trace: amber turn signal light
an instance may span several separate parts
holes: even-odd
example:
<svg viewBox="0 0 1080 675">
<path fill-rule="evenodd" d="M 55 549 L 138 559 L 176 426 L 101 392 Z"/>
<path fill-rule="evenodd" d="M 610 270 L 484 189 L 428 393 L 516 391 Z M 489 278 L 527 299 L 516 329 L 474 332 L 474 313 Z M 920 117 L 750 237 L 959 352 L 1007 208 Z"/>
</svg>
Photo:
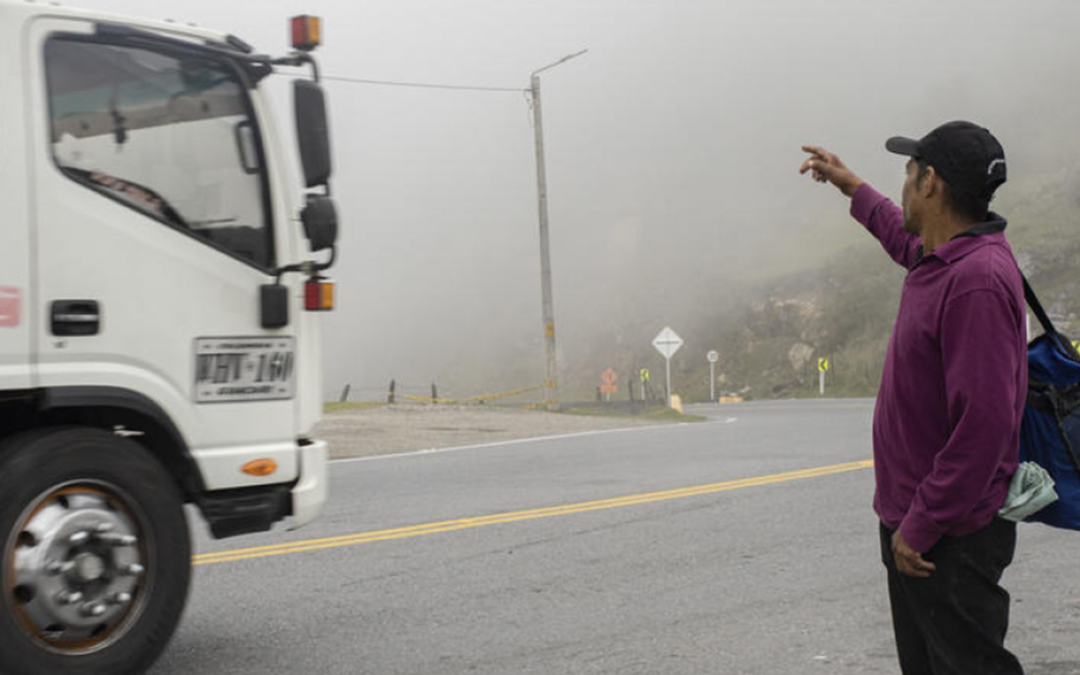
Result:
<svg viewBox="0 0 1080 675">
<path fill-rule="evenodd" d="M 254 460 L 245 464 L 240 468 L 243 472 L 251 476 L 262 477 L 268 476 L 276 472 L 278 465 L 273 459 L 264 458 Z"/>
</svg>

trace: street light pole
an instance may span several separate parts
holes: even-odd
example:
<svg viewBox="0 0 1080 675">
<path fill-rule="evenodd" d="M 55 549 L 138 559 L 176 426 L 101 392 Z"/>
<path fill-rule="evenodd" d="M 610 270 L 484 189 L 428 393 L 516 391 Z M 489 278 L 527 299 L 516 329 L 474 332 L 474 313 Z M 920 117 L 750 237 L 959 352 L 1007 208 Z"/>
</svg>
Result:
<svg viewBox="0 0 1080 675">
<path fill-rule="evenodd" d="M 558 393 L 555 330 L 550 259 L 546 175 L 543 136 L 540 81 L 538 74 L 587 52 L 583 49 L 531 73 L 531 94 L 532 100 L 536 155 L 540 245 L 541 280 L 542 292 L 542 316 L 544 331 L 546 354 L 546 376 L 544 381 L 545 405 L 551 409 L 558 408 Z"/>
</svg>

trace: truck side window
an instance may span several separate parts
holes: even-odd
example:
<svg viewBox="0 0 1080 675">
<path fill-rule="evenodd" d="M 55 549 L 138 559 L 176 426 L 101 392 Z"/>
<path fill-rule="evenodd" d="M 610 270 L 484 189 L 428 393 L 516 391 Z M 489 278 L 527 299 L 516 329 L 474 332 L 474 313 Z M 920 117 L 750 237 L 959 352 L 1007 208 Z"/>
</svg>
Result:
<svg viewBox="0 0 1080 675">
<path fill-rule="evenodd" d="M 231 64 L 210 54 L 182 53 L 73 37 L 52 37 L 45 48 L 53 157 L 58 167 L 71 178 L 119 202 L 206 241 L 236 257 L 266 269 L 274 266 L 272 231 L 265 205 L 266 182 L 261 145 L 245 87 Z"/>
</svg>

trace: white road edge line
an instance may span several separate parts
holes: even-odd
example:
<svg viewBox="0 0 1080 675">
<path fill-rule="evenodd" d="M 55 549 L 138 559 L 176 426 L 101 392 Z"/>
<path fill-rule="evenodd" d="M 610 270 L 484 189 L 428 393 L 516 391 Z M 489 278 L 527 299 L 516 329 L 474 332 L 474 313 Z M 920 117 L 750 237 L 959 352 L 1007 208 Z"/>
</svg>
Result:
<svg viewBox="0 0 1080 675">
<path fill-rule="evenodd" d="M 430 449 L 400 453 L 396 453 L 350 458 L 331 459 L 330 463 L 339 463 L 384 460 L 406 457 L 412 457 L 468 450 L 488 448 L 500 446 L 524 444 L 534 442 L 575 438 L 603 434 L 649 430 L 660 428 L 685 427 L 703 423 L 696 422 L 683 422 L 675 424 L 662 424 L 580 432 L 573 433 L 515 439 L 479 444 Z M 719 422 L 710 420 L 704 424 Z"/>
</svg>

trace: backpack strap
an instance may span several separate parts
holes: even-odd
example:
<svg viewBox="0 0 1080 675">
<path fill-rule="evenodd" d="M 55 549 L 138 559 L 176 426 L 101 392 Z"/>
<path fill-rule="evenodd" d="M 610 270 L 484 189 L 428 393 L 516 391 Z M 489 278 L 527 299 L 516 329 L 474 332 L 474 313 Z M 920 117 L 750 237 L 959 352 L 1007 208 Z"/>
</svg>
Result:
<svg viewBox="0 0 1080 675">
<path fill-rule="evenodd" d="M 1071 356 L 1076 360 L 1080 360 L 1080 355 L 1070 341 L 1063 335 L 1058 332 L 1035 294 L 1026 277 L 1021 273 L 1023 283 L 1025 299 L 1028 305 L 1039 321 L 1046 334 L 1064 349 L 1065 353 Z"/>
<path fill-rule="evenodd" d="M 1046 313 L 1025 275 L 1021 274 L 1023 284 L 1025 300 L 1033 312 L 1047 334 L 1056 335 L 1057 331 L 1049 317 Z"/>
</svg>

